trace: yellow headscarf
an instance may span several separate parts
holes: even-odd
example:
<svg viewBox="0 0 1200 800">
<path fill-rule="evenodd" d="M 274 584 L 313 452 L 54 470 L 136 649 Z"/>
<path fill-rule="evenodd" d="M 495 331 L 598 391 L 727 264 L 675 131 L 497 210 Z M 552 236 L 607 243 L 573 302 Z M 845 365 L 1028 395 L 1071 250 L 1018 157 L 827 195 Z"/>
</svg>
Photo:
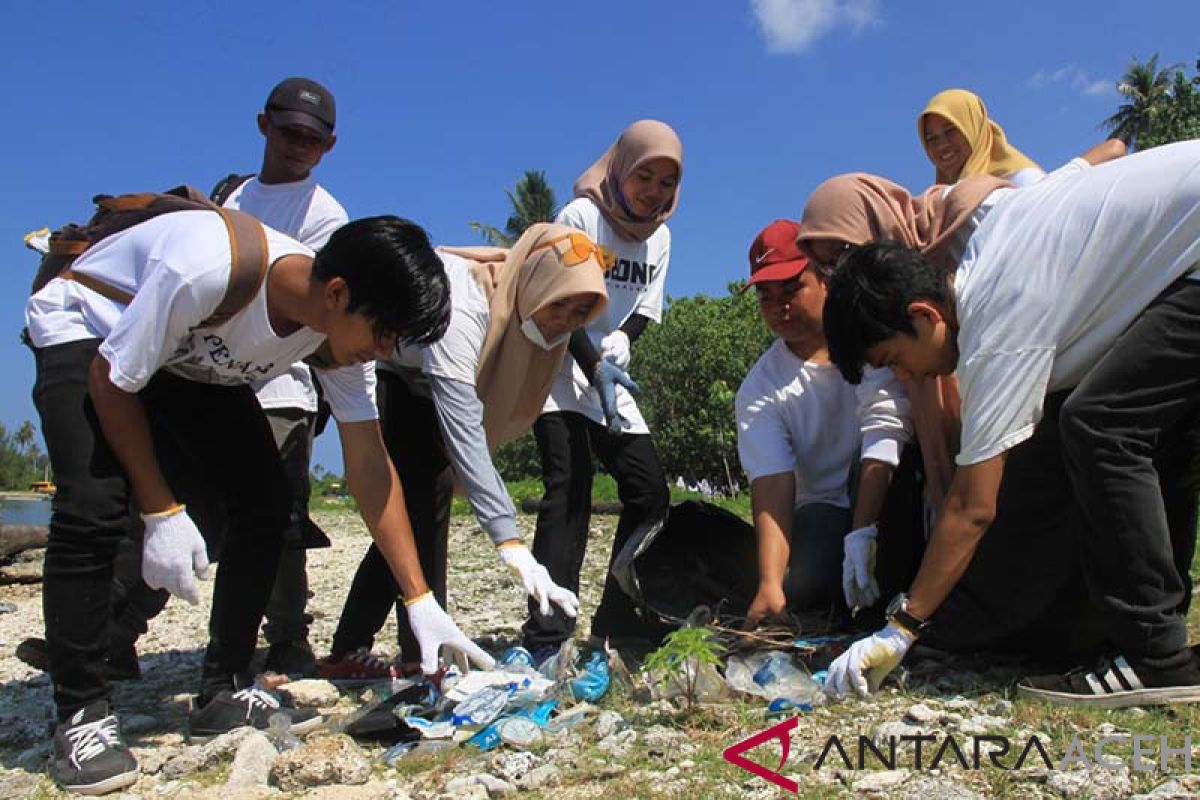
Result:
<svg viewBox="0 0 1200 800">
<path fill-rule="evenodd" d="M 953 184 L 962 178 L 974 175 L 986 174 L 1004 178 L 1028 167 L 1039 167 L 1036 163 L 1007 142 L 1004 132 L 998 124 L 988 118 L 986 107 L 978 95 L 964 89 L 949 89 L 934 95 L 918 118 L 918 138 L 924 144 L 924 123 L 926 115 L 935 114 L 944 118 L 965 135 L 971 147 L 971 153 L 958 175 L 950 175 L 937 168 L 935 180 L 937 184 Z"/>
</svg>

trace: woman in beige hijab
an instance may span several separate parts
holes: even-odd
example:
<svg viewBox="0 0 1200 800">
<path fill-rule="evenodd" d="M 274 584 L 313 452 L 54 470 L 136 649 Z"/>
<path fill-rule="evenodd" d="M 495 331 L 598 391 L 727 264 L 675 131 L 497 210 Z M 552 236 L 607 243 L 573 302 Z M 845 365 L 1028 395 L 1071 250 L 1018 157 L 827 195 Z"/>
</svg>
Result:
<svg viewBox="0 0 1200 800">
<path fill-rule="evenodd" d="M 540 224 L 530 227 L 509 250 L 484 247 L 445 247 L 438 250 L 450 279 L 452 312 L 449 330 L 439 342 L 424 348 L 403 348 L 388 362 L 378 364 L 380 418 L 385 444 L 402 480 L 421 563 L 435 595 L 445 602 L 448 525 L 453 472 L 479 522 L 497 548 L 499 558 L 518 576 L 534 605 L 548 615 L 552 606 L 573 618 L 579 605 L 575 593 L 556 584 L 521 541 L 513 504 L 489 454 L 496 446 L 525 434 L 537 418 L 566 351 L 569 335 L 602 313 L 608 304 L 602 250 L 583 234 L 561 225 Z M 371 646 L 398 594 L 380 553 L 373 546 L 360 564 L 335 634 L 330 656 L 319 663 L 319 674 L 326 679 L 348 681 L 387 678 L 396 669 L 371 653 Z M 397 611 L 402 659 L 412 660 L 418 653 L 404 614 Z"/>
<path fill-rule="evenodd" d="M 852 246 L 880 240 L 899 241 L 920 251 L 950 269 L 955 259 L 952 253 L 959 239 L 956 235 L 987 196 L 1009 183 L 986 175 L 965 179 L 951 189 L 937 185 L 918 197 L 910 195 L 905 189 L 885 179 L 859 172 L 835 177 L 819 185 L 806 204 L 801 221 L 800 248 L 818 264 L 833 265 L 842 251 Z M 925 470 L 927 505 L 938 508 L 953 476 L 953 457 L 958 448 L 959 396 L 953 376 L 905 381 Z"/>
<path fill-rule="evenodd" d="M 637 387 L 627 375 L 632 345 L 649 324 L 661 319 L 672 237 L 666 223 L 678 206 L 684 156 L 679 138 L 667 124 L 654 120 L 640 120 L 627 127 L 613 145 L 579 177 L 574 187 L 575 199 L 560 212 L 557 221 L 580 230 L 613 253 L 614 265 L 605 278 L 610 302 L 606 311 L 572 337 L 570 349 L 534 429 L 542 461 L 545 490 L 538 516 L 533 551 L 561 585 L 577 588 L 589 532 L 593 459 L 597 457 L 616 481 L 623 506 L 614 541 L 614 555 L 636 528 L 665 514 L 670 496 L 650 432 L 629 389 Z M 593 636 L 617 641 L 645 638 L 632 604 L 609 575 L 592 623 Z M 544 615 L 531 603 L 529 619 L 524 628 L 524 643 L 537 657 L 554 650 L 574 632 L 574 620 L 560 613 Z"/>
</svg>

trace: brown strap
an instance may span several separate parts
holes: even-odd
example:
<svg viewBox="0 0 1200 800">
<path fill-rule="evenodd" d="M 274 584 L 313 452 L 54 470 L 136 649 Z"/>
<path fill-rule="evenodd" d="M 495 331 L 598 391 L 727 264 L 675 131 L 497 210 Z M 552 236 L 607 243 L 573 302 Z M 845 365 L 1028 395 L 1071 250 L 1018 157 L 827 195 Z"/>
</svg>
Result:
<svg viewBox="0 0 1200 800">
<path fill-rule="evenodd" d="M 201 321 L 196 328 L 218 327 L 248 305 L 256 294 L 266 274 L 268 259 L 268 249 L 264 226 L 250 214 L 236 210 L 213 207 L 224 222 L 229 236 L 231 255 L 231 271 L 225 293 L 212 315 Z M 94 277 L 67 269 L 58 276 L 73 281 L 115 302 L 126 306 L 132 301 L 133 295 L 110 285 Z"/>
<path fill-rule="evenodd" d="M 59 277 L 68 280 L 74 281 L 87 288 L 113 301 L 127 306 L 133 299 L 133 295 L 110 285 L 91 276 L 68 269 L 60 273 Z"/>
<path fill-rule="evenodd" d="M 154 193 L 139 193 L 116 196 L 109 196 L 97 197 L 95 201 L 97 206 L 106 210 L 114 212 L 119 212 L 139 210 L 147 208 L 158 196 Z"/>
<path fill-rule="evenodd" d="M 232 209 L 216 208 L 226 226 L 231 246 L 231 271 L 225 294 L 212 315 L 199 323 L 197 327 L 215 327 L 221 325 L 248 305 L 257 293 L 266 274 L 268 259 L 268 247 L 264 226 L 254 217 L 244 212 Z"/>
</svg>

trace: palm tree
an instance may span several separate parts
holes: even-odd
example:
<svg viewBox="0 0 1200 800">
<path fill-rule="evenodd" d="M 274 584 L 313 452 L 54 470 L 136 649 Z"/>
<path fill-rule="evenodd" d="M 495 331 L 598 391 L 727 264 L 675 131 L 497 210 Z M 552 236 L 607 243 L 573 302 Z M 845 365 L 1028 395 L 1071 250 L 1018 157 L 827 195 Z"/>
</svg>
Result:
<svg viewBox="0 0 1200 800">
<path fill-rule="evenodd" d="M 1103 121 L 1102 126 L 1108 129 L 1111 135 L 1122 140 L 1131 150 L 1136 148 L 1139 138 L 1151 130 L 1156 118 L 1171 101 L 1171 90 L 1174 74 L 1180 69 L 1180 65 L 1172 65 L 1158 70 L 1158 53 L 1145 62 L 1140 62 L 1135 58 L 1131 60 L 1126 72 L 1117 83 L 1117 90 L 1127 101 L 1120 106 L 1115 114 Z"/>
<path fill-rule="evenodd" d="M 488 243 L 498 246 L 510 247 L 528 227 L 536 223 L 553 221 L 557 208 L 555 195 L 547 180 L 544 172 L 539 170 L 528 170 L 512 189 L 504 189 L 514 211 L 506 220 L 504 232 L 490 225 L 474 221 L 470 223 L 471 228 L 480 233 Z"/>
</svg>

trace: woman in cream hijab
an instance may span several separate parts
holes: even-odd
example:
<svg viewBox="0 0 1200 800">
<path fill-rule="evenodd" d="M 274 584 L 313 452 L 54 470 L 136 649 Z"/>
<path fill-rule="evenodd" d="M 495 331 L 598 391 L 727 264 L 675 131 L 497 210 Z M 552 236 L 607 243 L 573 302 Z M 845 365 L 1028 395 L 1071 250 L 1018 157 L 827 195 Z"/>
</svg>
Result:
<svg viewBox="0 0 1200 800">
<path fill-rule="evenodd" d="M 490 450 L 527 432 L 537 418 L 566 351 L 569 335 L 601 314 L 608 304 L 602 252 L 587 236 L 559 224 L 531 225 L 510 250 L 482 247 L 438 248 L 451 284 L 452 317 L 447 333 L 438 343 L 422 348 L 403 348 L 388 362 L 378 362 L 378 395 L 383 438 L 404 487 L 420 560 L 434 594 L 445 602 L 448 527 L 453 470 L 479 522 L 497 548 L 499 558 L 519 577 L 533 604 L 548 615 L 552 606 L 572 618 L 578 611 L 576 594 L 556 584 L 521 541 L 512 501 L 490 457 Z M 319 663 L 319 674 L 326 679 L 348 681 L 387 678 L 395 669 L 369 651 L 398 594 L 381 554 L 372 546 L 359 566 L 333 640 L 330 656 Z M 414 659 L 419 653 L 402 609 L 397 608 L 401 658 Z M 426 673 L 437 665 L 423 664 Z"/>
<path fill-rule="evenodd" d="M 918 119 L 918 134 L 928 157 L 936 169 L 935 183 L 952 184 L 965 177 L 976 175 L 989 175 L 1005 179 L 1019 187 L 1028 185 L 1041 179 L 1046 174 L 1037 164 L 1008 142 L 1002 128 L 988 117 L 986 106 L 978 95 L 964 89 L 948 89 L 937 94 L 928 103 Z"/>
</svg>

